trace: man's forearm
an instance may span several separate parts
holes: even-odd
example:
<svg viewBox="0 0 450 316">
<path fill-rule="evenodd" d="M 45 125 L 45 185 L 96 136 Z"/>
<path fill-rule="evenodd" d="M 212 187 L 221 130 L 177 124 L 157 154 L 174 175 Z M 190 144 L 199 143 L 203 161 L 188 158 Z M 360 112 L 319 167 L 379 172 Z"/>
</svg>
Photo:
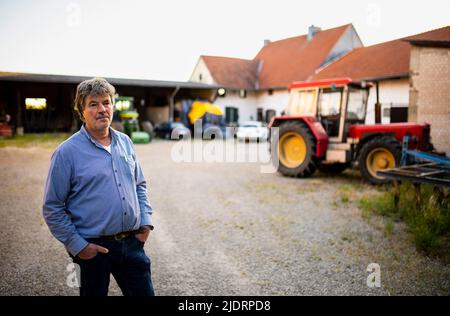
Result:
<svg viewBox="0 0 450 316">
<path fill-rule="evenodd" d="M 88 243 L 84 238 L 80 236 L 76 228 L 73 224 L 62 206 L 58 207 L 50 206 L 51 202 L 43 205 L 43 216 L 53 236 L 62 243 L 63 243 L 69 252 L 74 256 L 80 252 Z"/>
</svg>

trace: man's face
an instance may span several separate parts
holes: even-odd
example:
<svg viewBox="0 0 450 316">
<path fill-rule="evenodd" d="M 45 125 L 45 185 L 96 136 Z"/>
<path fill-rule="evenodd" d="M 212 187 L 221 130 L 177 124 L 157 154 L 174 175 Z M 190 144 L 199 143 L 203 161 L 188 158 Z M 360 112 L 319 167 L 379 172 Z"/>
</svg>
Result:
<svg viewBox="0 0 450 316">
<path fill-rule="evenodd" d="M 93 131 L 97 131 L 99 132 L 109 128 L 112 119 L 113 113 L 113 105 L 110 97 L 107 93 L 103 95 L 89 96 L 88 95 L 85 101 L 85 107 L 83 111 L 83 115 L 87 129 Z"/>
</svg>

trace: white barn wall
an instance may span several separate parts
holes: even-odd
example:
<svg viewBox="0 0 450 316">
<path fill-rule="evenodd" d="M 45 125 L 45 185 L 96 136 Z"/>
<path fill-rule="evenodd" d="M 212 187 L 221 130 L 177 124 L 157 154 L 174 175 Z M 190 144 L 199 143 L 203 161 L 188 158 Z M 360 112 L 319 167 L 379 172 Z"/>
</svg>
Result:
<svg viewBox="0 0 450 316">
<path fill-rule="evenodd" d="M 276 111 L 276 115 L 280 115 L 282 111 L 286 108 L 288 101 L 289 93 L 287 89 L 285 90 L 275 90 L 272 95 L 269 95 L 268 91 L 262 91 L 257 93 L 256 100 L 256 108 L 260 108 L 259 107 L 263 109 L 265 116 L 265 110 L 272 109 Z M 255 108 L 255 114 L 256 110 Z"/>
<path fill-rule="evenodd" d="M 231 106 L 239 108 L 239 122 L 257 119 L 257 108 L 262 108 L 264 112 L 268 109 L 272 109 L 276 111 L 276 115 L 280 115 L 285 108 L 288 102 L 289 94 L 288 89 L 284 90 L 274 91 L 272 95 L 269 95 L 268 91 L 247 92 L 247 98 L 241 98 L 238 91 L 227 91 L 226 97 L 222 98 L 217 98 L 214 103 L 218 105 L 225 111 L 225 106 Z M 382 107 L 382 115 L 384 108 L 390 108 L 390 104 L 409 104 L 409 83 L 408 79 L 403 79 L 399 80 L 384 80 L 379 83 L 379 96 Z M 369 95 L 368 106 L 366 118 L 366 124 L 375 124 L 375 118 L 376 88 L 374 85 L 370 90 Z M 382 123 L 386 124 L 390 123 L 390 117 L 382 117 Z"/>
<path fill-rule="evenodd" d="M 246 121 L 251 120 L 251 117 L 256 120 L 256 98 L 254 92 L 247 92 L 247 97 L 243 98 L 239 96 L 239 91 L 234 91 L 228 90 L 225 97 L 218 97 L 214 102 L 214 104 L 219 106 L 225 113 L 225 107 L 229 106 L 238 108 L 239 116 L 239 123 Z"/>
<path fill-rule="evenodd" d="M 402 79 L 400 80 L 387 80 L 379 82 L 379 95 L 380 101 L 383 106 L 382 109 L 382 114 L 384 108 L 389 108 L 391 104 L 409 104 L 409 79 Z M 268 109 L 272 109 L 276 110 L 276 114 L 280 115 L 287 105 L 289 97 L 289 93 L 287 89 L 286 90 L 274 91 L 272 95 L 269 95 L 267 91 L 258 92 L 256 95 L 255 107 L 254 112 L 256 118 L 256 110 L 259 106 L 264 109 L 264 113 Z M 374 85 L 370 90 L 369 94 L 368 107 L 366 119 L 366 124 L 375 124 L 375 118 L 376 89 Z M 390 117 L 382 117 L 382 123 L 386 124 L 390 123 Z"/>
<path fill-rule="evenodd" d="M 391 105 L 409 105 L 409 79 L 404 79 L 402 80 L 394 80 L 384 81 L 380 82 L 380 101 L 382 105 L 381 110 L 383 114 L 384 108 L 389 109 Z M 384 117 L 382 114 L 382 123 L 385 124 L 390 123 L 390 117 Z"/>
<path fill-rule="evenodd" d="M 198 62 L 197 63 L 189 80 L 191 82 L 195 82 L 209 84 L 214 85 L 216 84 L 206 64 L 202 58 L 199 58 Z M 200 76 L 201 74 L 201 78 L 200 80 Z"/>
<path fill-rule="evenodd" d="M 399 80 L 388 80 L 380 81 L 379 86 L 379 100 L 382 105 L 382 114 L 385 108 L 390 108 L 390 104 L 405 104 L 405 105 L 409 104 L 409 79 L 403 79 Z M 370 89 L 369 96 L 368 105 L 366 119 L 366 124 L 375 124 L 375 113 L 376 93 L 376 89 L 375 85 Z M 390 123 L 390 117 L 385 117 L 382 115 L 382 124 L 386 124 Z"/>
<path fill-rule="evenodd" d="M 289 94 L 287 88 L 286 90 L 274 91 L 272 95 L 269 95 L 268 91 L 251 92 L 247 91 L 247 98 L 241 98 L 238 91 L 232 91 L 228 90 L 226 96 L 217 98 L 214 103 L 219 106 L 225 111 L 225 107 L 230 106 L 237 107 L 239 110 L 239 123 L 246 121 L 257 119 L 257 108 L 262 108 L 265 116 L 265 110 L 271 109 L 276 111 L 276 115 L 280 115 L 287 105 Z"/>
<path fill-rule="evenodd" d="M 369 89 L 369 96 L 367 106 L 367 110 L 365 123 L 368 124 L 374 124 L 375 122 L 375 114 L 376 94 L 376 89 L 375 85 Z"/>
</svg>

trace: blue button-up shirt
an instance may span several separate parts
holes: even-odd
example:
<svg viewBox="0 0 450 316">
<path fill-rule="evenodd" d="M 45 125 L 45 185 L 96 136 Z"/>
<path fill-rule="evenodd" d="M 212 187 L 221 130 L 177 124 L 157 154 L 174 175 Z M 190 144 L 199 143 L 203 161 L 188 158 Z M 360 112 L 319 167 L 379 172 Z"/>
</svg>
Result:
<svg viewBox="0 0 450 316">
<path fill-rule="evenodd" d="M 53 235 L 66 246 L 67 250 L 75 257 L 88 243 L 85 239 L 116 234 L 120 232 L 134 230 L 146 225 L 152 225 L 152 209 L 147 196 L 146 182 L 140 166 L 136 157 L 131 140 L 128 136 L 110 128 L 111 140 L 110 152 L 94 140 L 83 126 L 80 130 L 59 146 L 53 154 L 45 189 L 43 208 L 43 215 Z"/>
</svg>

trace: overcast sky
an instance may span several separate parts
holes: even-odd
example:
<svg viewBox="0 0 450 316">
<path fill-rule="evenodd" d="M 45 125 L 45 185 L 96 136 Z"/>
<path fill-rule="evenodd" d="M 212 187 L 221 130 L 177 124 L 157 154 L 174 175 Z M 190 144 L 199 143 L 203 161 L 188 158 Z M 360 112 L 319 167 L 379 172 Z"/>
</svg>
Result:
<svg viewBox="0 0 450 316">
<path fill-rule="evenodd" d="M 200 54 L 253 59 L 266 39 L 275 40 L 305 34 L 309 25 L 313 24 L 324 29 L 352 23 L 366 46 L 450 25 L 450 0 L 406 1 L 380 0 L 311 1 L 289 0 L 173 0 L 148 1 L 126 0 L 53 0 L 0 0 L 0 71 L 10 71 L 40 73 L 151 79 L 183 81 L 188 80 Z"/>
</svg>

